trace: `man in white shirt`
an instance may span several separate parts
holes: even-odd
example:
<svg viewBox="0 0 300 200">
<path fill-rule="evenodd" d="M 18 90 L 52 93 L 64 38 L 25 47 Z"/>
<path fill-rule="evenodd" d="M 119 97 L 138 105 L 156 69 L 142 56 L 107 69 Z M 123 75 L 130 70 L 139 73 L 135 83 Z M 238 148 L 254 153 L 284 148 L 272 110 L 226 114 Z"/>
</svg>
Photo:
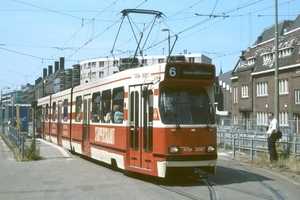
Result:
<svg viewBox="0 0 300 200">
<path fill-rule="evenodd" d="M 275 117 L 274 119 L 274 114 L 273 112 L 269 112 L 268 114 L 269 122 L 267 134 L 268 134 L 268 149 L 270 156 L 270 161 L 272 162 L 277 161 L 278 157 L 276 149 L 276 142 L 275 133 L 277 130 L 277 121 Z"/>
</svg>

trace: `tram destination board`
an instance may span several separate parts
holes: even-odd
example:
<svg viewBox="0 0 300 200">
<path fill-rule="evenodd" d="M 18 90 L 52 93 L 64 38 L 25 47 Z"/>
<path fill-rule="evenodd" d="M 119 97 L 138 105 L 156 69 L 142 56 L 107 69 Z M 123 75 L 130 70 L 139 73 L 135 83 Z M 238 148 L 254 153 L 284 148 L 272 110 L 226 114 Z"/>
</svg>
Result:
<svg viewBox="0 0 300 200">
<path fill-rule="evenodd" d="M 198 64 L 193 63 L 183 64 L 176 63 L 172 64 L 169 64 L 167 67 L 165 72 L 168 79 L 196 79 L 213 80 L 215 77 L 215 69 L 214 65 L 200 63 Z"/>
</svg>

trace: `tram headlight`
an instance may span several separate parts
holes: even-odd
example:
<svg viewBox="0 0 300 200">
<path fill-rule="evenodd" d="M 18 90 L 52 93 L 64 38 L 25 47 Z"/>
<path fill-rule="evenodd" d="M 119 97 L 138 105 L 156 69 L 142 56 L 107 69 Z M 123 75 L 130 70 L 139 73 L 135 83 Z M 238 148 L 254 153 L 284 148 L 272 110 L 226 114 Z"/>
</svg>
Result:
<svg viewBox="0 0 300 200">
<path fill-rule="evenodd" d="M 168 152 L 172 154 L 176 154 L 179 153 L 179 147 L 177 146 L 169 146 L 168 148 Z"/>
<path fill-rule="evenodd" d="M 206 147 L 206 151 L 210 153 L 210 152 L 214 152 L 215 151 L 215 147 L 213 145 L 209 145 Z"/>
</svg>

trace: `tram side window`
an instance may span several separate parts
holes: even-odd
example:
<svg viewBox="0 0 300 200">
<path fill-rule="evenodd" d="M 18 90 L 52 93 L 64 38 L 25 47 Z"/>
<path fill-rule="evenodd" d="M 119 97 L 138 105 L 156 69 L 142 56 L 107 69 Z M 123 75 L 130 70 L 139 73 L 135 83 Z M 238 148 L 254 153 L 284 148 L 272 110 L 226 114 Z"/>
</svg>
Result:
<svg viewBox="0 0 300 200">
<path fill-rule="evenodd" d="M 106 90 L 102 92 L 102 96 L 101 113 L 101 121 L 105 123 L 109 123 L 111 118 L 111 90 Z"/>
<path fill-rule="evenodd" d="M 53 102 L 52 107 L 52 121 L 55 121 L 56 119 L 56 102 Z"/>
<path fill-rule="evenodd" d="M 48 121 L 49 117 L 48 112 L 48 108 L 49 110 L 48 104 L 46 104 L 45 113 L 44 111 L 45 117 L 44 115 L 45 121 Z"/>
<path fill-rule="evenodd" d="M 99 122 L 100 120 L 100 92 L 96 92 L 98 93 L 93 93 L 92 98 L 92 122 Z"/>
<path fill-rule="evenodd" d="M 68 99 L 65 99 L 63 103 L 63 121 L 65 121 L 65 123 L 68 119 Z"/>
<path fill-rule="evenodd" d="M 76 118 L 75 116 L 75 121 L 77 122 L 81 121 L 82 115 L 81 117 L 82 113 L 82 96 L 77 96 L 76 99 L 76 110 L 75 114 Z"/>
<path fill-rule="evenodd" d="M 113 123 L 122 123 L 123 121 L 123 114 L 124 96 L 124 88 L 122 87 L 118 88 L 113 89 L 113 110 L 112 117 Z"/>
</svg>

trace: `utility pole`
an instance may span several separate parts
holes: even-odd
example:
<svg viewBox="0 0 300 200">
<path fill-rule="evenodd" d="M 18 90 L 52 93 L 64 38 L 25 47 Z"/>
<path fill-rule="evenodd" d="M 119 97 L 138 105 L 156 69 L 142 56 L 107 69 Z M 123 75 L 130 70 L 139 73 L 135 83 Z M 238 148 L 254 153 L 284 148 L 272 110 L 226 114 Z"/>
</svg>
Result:
<svg viewBox="0 0 300 200">
<path fill-rule="evenodd" d="M 278 126 L 279 124 L 279 84 L 278 61 L 278 0 L 275 0 L 275 95 L 274 99 L 275 103 L 275 109 L 274 107 L 275 115 L 277 120 Z"/>
<path fill-rule="evenodd" d="M 31 103 L 32 110 L 32 114 L 33 130 L 33 140 L 34 150 L 36 150 L 36 138 L 35 134 L 36 128 L 36 113 L 37 101 L 35 100 L 34 99 Z"/>
</svg>

